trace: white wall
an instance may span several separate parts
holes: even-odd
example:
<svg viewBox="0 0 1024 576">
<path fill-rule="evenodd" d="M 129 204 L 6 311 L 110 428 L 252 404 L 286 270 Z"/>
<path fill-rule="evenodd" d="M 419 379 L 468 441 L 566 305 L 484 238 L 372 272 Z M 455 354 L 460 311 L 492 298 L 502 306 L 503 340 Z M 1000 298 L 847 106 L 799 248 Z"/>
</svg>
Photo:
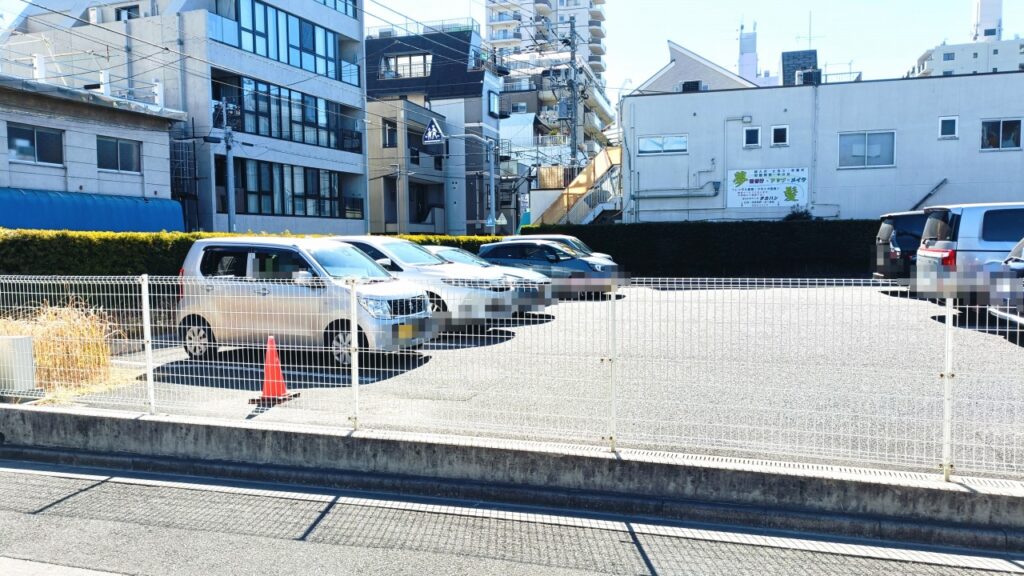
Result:
<svg viewBox="0 0 1024 576">
<path fill-rule="evenodd" d="M 454 235 L 463 235 L 467 234 L 466 213 L 466 141 L 462 139 L 451 139 L 449 144 L 450 156 L 445 165 L 445 178 L 446 182 L 445 199 L 446 226 L 449 234 Z M 446 126 L 449 135 L 465 133 L 465 102 L 461 100 L 433 101 L 430 109 L 446 118 Z"/>
<path fill-rule="evenodd" d="M 790 208 L 728 208 L 726 198 L 729 170 L 769 168 L 809 168 L 809 208 L 817 217 L 872 218 L 889 211 L 909 210 L 944 178 L 949 180 L 928 203 L 938 203 L 1024 200 L 1024 152 L 1017 150 L 981 151 L 981 127 L 983 119 L 1024 117 L 1024 102 L 1017 95 L 1024 91 L 1024 74 L 1003 74 L 745 90 L 629 97 L 624 104 L 626 150 L 624 176 L 627 205 L 625 221 L 657 221 L 782 218 Z M 841 131 L 895 130 L 895 167 L 840 169 L 838 165 L 838 138 Z M 690 150 L 684 154 L 637 156 L 638 138 L 658 134 L 687 134 Z M 939 139 L 939 117 L 959 115 L 959 139 Z M 762 127 L 762 147 L 749 149 L 742 146 L 742 127 Z M 770 147 L 770 130 L 773 125 L 789 125 L 790 145 L 783 147 Z"/>
</svg>

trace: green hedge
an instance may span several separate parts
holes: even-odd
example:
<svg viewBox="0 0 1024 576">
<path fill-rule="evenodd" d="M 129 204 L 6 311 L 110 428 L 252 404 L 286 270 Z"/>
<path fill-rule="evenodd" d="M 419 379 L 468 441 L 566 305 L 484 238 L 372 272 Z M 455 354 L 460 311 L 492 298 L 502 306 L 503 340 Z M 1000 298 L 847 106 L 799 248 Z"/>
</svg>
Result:
<svg viewBox="0 0 1024 576">
<path fill-rule="evenodd" d="M 611 254 L 624 270 L 635 276 L 664 277 L 838 277 L 861 278 L 870 276 L 873 262 L 874 241 L 879 225 L 877 220 L 814 220 L 808 221 L 740 222 L 693 222 L 619 225 L 525 227 L 523 234 L 556 233 L 577 236 L 596 251 Z"/>
<path fill-rule="evenodd" d="M 97 276 L 150 274 L 156 276 L 176 276 L 193 242 L 200 239 L 227 235 L 211 233 L 122 233 L 0 229 L 0 274 Z M 498 237 L 402 236 L 412 241 L 422 244 L 441 244 L 461 247 L 475 253 L 481 244 L 498 240 Z"/>
</svg>

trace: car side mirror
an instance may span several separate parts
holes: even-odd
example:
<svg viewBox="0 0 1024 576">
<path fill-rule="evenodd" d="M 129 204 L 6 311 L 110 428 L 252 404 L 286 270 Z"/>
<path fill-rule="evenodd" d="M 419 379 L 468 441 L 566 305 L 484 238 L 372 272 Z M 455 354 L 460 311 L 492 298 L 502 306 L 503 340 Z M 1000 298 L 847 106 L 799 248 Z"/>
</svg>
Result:
<svg viewBox="0 0 1024 576">
<path fill-rule="evenodd" d="M 307 287 L 317 287 L 320 285 L 310 271 L 298 271 L 293 274 L 293 280 L 296 285 Z"/>
<path fill-rule="evenodd" d="M 547 260 L 552 263 L 556 263 L 559 262 L 559 257 L 556 255 L 551 254 L 547 254 L 546 257 Z"/>
</svg>

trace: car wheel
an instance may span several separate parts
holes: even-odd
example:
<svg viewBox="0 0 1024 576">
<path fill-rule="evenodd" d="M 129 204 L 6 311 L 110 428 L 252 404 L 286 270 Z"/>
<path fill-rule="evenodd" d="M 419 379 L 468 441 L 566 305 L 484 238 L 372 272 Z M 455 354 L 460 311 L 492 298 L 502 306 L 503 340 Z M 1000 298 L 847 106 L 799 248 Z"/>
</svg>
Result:
<svg viewBox="0 0 1024 576">
<path fill-rule="evenodd" d="M 214 357 L 217 351 L 217 346 L 212 331 L 209 326 L 204 320 L 196 318 L 189 318 L 184 321 L 182 327 L 182 332 L 183 346 L 187 355 L 193 360 L 208 360 Z"/>
<path fill-rule="evenodd" d="M 351 331 L 346 322 L 339 322 L 331 327 L 325 335 L 325 344 L 329 351 L 334 362 L 340 366 L 350 366 L 352 361 L 351 346 Z M 366 352 L 369 347 L 369 344 L 365 335 L 360 328 L 358 336 L 359 340 L 358 348 L 360 352 Z"/>
</svg>

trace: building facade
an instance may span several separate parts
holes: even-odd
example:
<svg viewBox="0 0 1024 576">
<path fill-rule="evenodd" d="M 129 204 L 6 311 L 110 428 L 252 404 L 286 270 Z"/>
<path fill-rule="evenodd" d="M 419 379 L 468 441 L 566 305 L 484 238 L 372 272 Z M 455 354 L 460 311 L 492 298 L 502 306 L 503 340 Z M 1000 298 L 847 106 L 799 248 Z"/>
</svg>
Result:
<svg viewBox="0 0 1024 576">
<path fill-rule="evenodd" d="M 624 99 L 624 222 L 713 220 L 780 219 L 797 210 L 822 218 L 874 218 L 886 212 L 909 210 L 926 204 L 1024 200 L 1024 152 L 1021 147 L 1021 125 L 1024 109 L 1020 99 L 1006 97 L 1024 90 L 1024 73 L 1009 73 L 655 95 L 633 95 Z"/>
<path fill-rule="evenodd" d="M 576 31 L 579 36 L 577 44 L 577 54 L 599 79 L 606 70 L 605 54 L 606 56 L 605 0 L 487 0 L 487 38 L 498 52 L 506 55 L 550 51 L 564 38 L 568 37 L 571 21 L 575 22 Z"/>
<path fill-rule="evenodd" d="M 181 205 L 171 199 L 169 130 L 172 124 L 183 121 L 187 116 L 182 112 L 47 83 L 0 75 L 0 140 L 7 142 L 8 153 L 0 157 L 0 227 L 88 230 L 146 231 L 181 230 L 183 226 Z"/>
<path fill-rule="evenodd" d="M 367 186 L 366 161 L 362 135 L 365 110 L 363 67 L 363 17 L 355 0 L 155 0 L 148 2 L 108 2 L 69 0 L 51 8 L 66 11 L 66 16 L 32 8 L 0 50 L 6 60 L 48 55 L 47 66 L 78 85 L 131 97 L 146 86 L 159 85 L 168 105 L 186 111 L 189 119 L 175 130 L 172 151 L 172 186 L 177 197 L 186 205 L 191 229 L 228 231 L 229 206 L 227 185 L 231 171 L 234 181 L 235 231 L 322 233 L 361 233 L 368 230 L 364 207 Z M 235 161 L 227 163 L 228 145 Z"/>
<path fill-rule="evenodd" d="M 499 166 L 500 122 L 509 115 L 508 99 L 502 95 L 503 77 L 509 73 L 492 47 L 483 41 L 478 22 L 466 20 L 423 25 L 415 29 L 378 28 L 369 32 L 366 43 L 367 94 L 370 101 L 384 104 L 399 112 L 404 107 L 401 100 L 407 100 L 444 118 L 451 131 L 444 155 L 452 170 L 461 169 L 461 174 L 449 171 L 444 203 L 448 232 L 452 234 L 482 234 L 490 231 L 487 222 L 490 212 L 490 173 L 487 141 L 493 144 L 494 166 Z M 371 157 L 370 172 L 378 175 L 391 169 L 392 160 L 385 155 L 380 158 Z M 386 120 L 371 115 L 371 122 Z M 496 167 L 495 180 L 501 180 Z"/>
<path fill-rule="evenodd" d="M 970 34 L 971 42 L 955 44 L 945 43 L 925 51 L 911 70 L 907 73 L 907 77 L 943 76 L 977 74 L 991 72 L 1007 72 L 1024 71 L 1024 40 L 1018 36 L 1013 39 L 1003 40 L 1002 0 L 974 0 L 973 9 L 973 21 Z"/>
</svg>

